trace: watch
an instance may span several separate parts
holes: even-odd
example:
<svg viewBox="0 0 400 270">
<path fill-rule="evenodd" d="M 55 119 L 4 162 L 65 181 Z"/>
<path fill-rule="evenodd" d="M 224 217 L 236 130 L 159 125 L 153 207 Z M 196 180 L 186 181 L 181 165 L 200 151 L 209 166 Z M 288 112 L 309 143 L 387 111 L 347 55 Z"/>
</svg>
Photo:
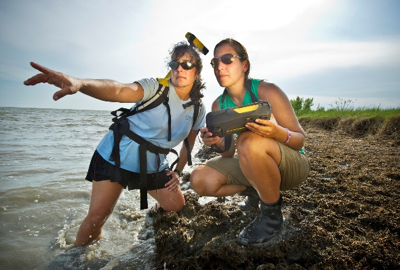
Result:
<svg viewBox="0 0 400 270">
<path fill-rule="evenodd" d="M 174 172 L 176 172 L 179 176 L 180 177 L 184 176 L 183 175 L 183 172 L 181 170 L 175 169 Z"/>
</svg>

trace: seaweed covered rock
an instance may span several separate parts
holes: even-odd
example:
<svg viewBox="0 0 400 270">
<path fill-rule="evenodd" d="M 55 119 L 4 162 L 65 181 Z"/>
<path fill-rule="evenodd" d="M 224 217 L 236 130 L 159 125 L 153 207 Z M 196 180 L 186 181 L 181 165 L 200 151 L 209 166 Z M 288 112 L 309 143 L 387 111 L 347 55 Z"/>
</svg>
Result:
<svg viewBox="0 0 400 270">
<path fill-rule="evenodd" d="M 243 246 L 237 243 L 237 235 L 258 214 L 239 211 L 237 203 L 245 198 L 237 195 L 221 199 L 211 199 L 200 197 L 189 188 L 184 192 L 187 203 L 182 211 L 174 213 L 160 211 L 153 216 L 154 235 L 156 244 L 155 269 L 400 269 L 400 157 L 396 134 L 398 127 L 393 120 L 386 123 L 385 132 L 375 132 L 367 136 L 350 136 L 339 127 L 329 131 L 318 126 L 309 125 L 305 127 L 307 134 L 306 149 L 311 165 L 311 171 L 308 180 L 295 189 L 282 192 L 283 201 L 284 227 L 280 233 L 268 243 L 251 246 Z"/>
<path fill-rule="evenodd" d="M 304 260 L 313 260 L 313 255 L 299 247 L 308 243 L 301 243 L 298 236 L 302 233 L 290 226 L 290 222 L 286 220 L 282 230 L 271 242 L 254 246 L 243 246 L 237 243 L 237 236 L 243 227 L 256 217 L 256 213 L 246 213 L 239 210 L 237 204 L 242 198 L 234 195 L 230 200 L 213 200 L 201 206 L 198 201 L 199 196 L 190 192 L 185 192 L 187 203 L 183 210 L 179 213 L 164 212 L 162 211 L 153 216 L 155 233 L 157 269 L 193 269 L 254 269 L 263 265 L 265 256 L 269 258 L 270 265 L 288 265 L 292 262 Z"/>
</svg>

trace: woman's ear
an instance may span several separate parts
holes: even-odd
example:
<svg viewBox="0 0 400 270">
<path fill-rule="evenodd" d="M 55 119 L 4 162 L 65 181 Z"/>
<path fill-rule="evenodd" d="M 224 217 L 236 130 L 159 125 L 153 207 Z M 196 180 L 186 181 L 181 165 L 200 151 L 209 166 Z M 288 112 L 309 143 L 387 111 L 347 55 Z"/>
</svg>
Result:
<svg viewBox="0 0 400 270">
<path fill-rule="evenodd" d="M 246 73 L 249 67 L 249 63 L 247 59 L 242 63 L 244 63 L 243 68 L 244 73 Z"/>
</svg>

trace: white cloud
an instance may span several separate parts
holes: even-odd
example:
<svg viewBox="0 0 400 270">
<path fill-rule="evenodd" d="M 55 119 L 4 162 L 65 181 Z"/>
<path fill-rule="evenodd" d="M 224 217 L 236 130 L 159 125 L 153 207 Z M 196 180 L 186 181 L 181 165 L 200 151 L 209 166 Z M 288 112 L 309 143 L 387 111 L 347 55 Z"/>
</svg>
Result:
<svg viewBox="0 0 400 270">
<path fill-rule="evenodd" d="M 362 67 L 399 65 L 400 53 L 400 37 L 395 37 L 371 41 L 341 40 L 320 40 L 312 30 L 337 5 L 338 1 L 299 0 L 270 0 L 258 1 L 224 0 L 220 1 L 206 0 L 192 4 L 185 0 L 153 1 L 68 1 L 54 1 L 46 0 L 30 1 L 16 0 L 0 2 L 0 43 L 2 54 L 0 58 L 0 80 L 14 81 L 19 85 L 28 77 L 37 73 L 29 67 L 29 61 L 36 61 L 51 68 L 79 77 L 106 78 L 127 82 L 150 76 L 159 77 L 166 74 L 165 59 L 168 55 L 168 51 L 175 42 L 183 40 L 186 32 L 192 32 L 209 48 L 210 53 L 203 58 L 204 63 L 203 76 L 207 86 L 205 101 L 210 103 L 221 91 L 209 64 L 215 44 L 225 37 L 232 37 L 243 43 L 247 47 L 252 63 L 251 77 L 266 78 L 278 82 L 304 74 L 311 76 L 315 71 Z"/>
<path fill-rule="evenodd" d="M 275 78 L 280 78 L 308 74 L 326 69 L 334 69 L 360 67 L 376 67 L 380 66 L 387 67 L 400 64 L 400 38 L 370 42 L 324 42 L 302 41 L 292 45 L 286 43 L 280 44 L 269 44 L 265 55 L 259 54 L 257 58 L 252 58 L 252 62 L 255 72 L 259 76 L 263 72 L 269 76 Z"/>
</svg>

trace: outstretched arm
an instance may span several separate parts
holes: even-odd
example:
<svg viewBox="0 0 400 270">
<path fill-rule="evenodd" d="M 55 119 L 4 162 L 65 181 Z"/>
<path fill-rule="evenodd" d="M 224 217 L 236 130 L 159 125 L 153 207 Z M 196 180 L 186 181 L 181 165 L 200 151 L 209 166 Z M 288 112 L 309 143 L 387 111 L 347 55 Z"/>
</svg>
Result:
<svg viewBox="0 0 400 270">
<path fill-rule="evenodd" d="M 136 83 L 125 84 L 110 80 L 96 79 L 79 79 L 45 67 L 31 61 L 31 66 L 41 72 L 38 74 L 28 79 L 23 83 L 26 85 L 35 85 L 39 83 L 47 83 L 62 89 L 54 93 L 53 99 L 57 100 L 67 95 L 72 95 L 79 91 L 94 98 L 106 101 L 119 102 L 127 102 L 131 103 L 140 101 L 143 97 L 144 94 L 143 89 L 140 84 Z"/>
</svg>

